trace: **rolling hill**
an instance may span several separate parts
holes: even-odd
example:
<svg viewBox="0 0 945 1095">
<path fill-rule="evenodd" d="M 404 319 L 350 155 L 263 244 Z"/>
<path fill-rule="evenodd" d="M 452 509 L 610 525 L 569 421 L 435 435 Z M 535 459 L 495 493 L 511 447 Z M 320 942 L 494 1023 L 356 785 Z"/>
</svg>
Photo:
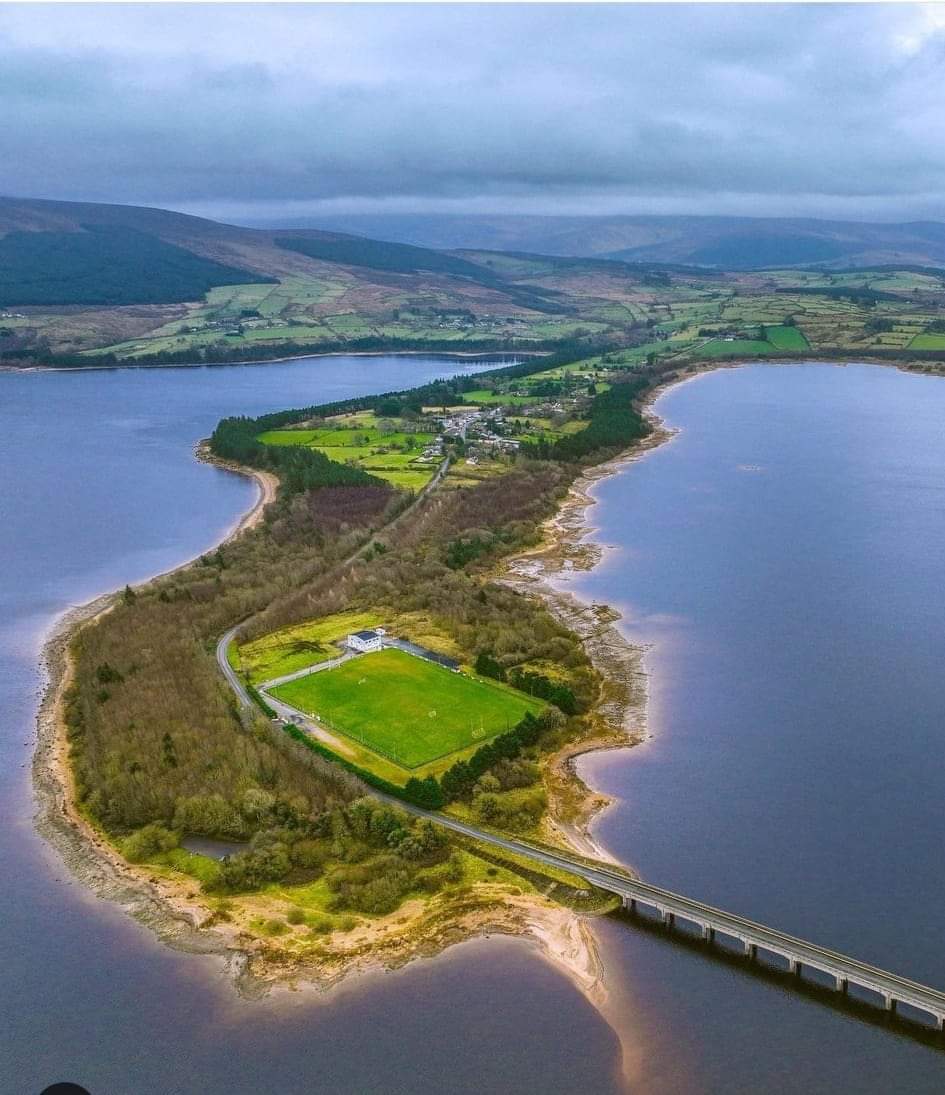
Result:
<svg viewBox="0 0 945 1095">
<path fill-rule="evenodd" d="M 0 197 L 0 356 L 4 361 L 104 351 L 122 357 L 185 355 L 192 348 L 204 357 L 272 355 L 275 347 L 385 347 L 409 340 L 432 343 L 460 338 L 456 328 L 482 317 L 501 317 L 502 325 L 490 320 L 478 341 L 494 345 L 497 335 L 520 317 L 534 320 L 568 311 L 553 287 L 530 285 L 524 276 L 509 276 L 487 261 L 397 242 L 392 243 L 323 230 L 246 228 L 154 208 Z"/>
<path fill-rule="evenodd" d="M 464 258 L 416 246 L 360 238 L 337 232 L 303 229 L 282 230 L 243 228 L 164 210 L 130 206 L 0 198 L 0 306 L 168 303 L 198 299 L 215 286 L 272 281 L 284 276 L 319 272 L 320 263 L 339 265 L 382 274 L 433 275 L 467 280 L 521 298 L 521 289 L 503 285 L 493 272 Z M 542 304 L 535 298 L 525 305 Z"/>
<path fill-rule="evenodd" d="M 803 219 L 679 216 L 535 216 L 353 215 L 320 218 L 316 223 L 324 229 L 361 233 L 432 248 L 528 251 L 547 255 L 609 258 L 628 262 L 677 263 L 741 270 L 816 265 L 834 268 L 889 265 L 945 266 L 945 223 L 927 222 L 891 224 Z"/>
<path fill-rule="evenodd" d="M 446 247 L 317 228 L 241 227 L 154 208 L 0 198 L 0 364 L 226 363 L 330 352 L 522 353 L 560 350 L 564 346 L 623 352 L 628 363 L 701 352 L 710 357 L 822 346 L 890 352 L 935 352 L 944 338 L 945 274 L 927 263 L 945 261 L 945 226 L 886 226 L 696 218 L 477 218 L 404 223 L 361 218 L 352 226 L 405 234 Z M 857 266 L 867 253 L 894 260 Z"/>
</svg>

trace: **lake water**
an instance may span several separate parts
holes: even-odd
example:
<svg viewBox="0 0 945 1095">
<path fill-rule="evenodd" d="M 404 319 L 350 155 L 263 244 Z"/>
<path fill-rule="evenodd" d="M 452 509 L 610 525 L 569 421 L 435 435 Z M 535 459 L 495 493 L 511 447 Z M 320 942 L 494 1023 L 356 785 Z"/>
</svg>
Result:
<svg viewBox="0 0 945 1095">
<path fill-rule="evenodd" d="M 476 941 L 395 974 L 362 981 L 321 1002 L 304 993 L 284 994 L 276 1001 L 247 1002 L 238 999 L 217 960 L 173 952 L 115 906 L 93 897 L 67 873 L 57 855 L 34 831 L 29 768 L 40 679 L 38 662 L 43 636 L 64 608 L 165 569 L 210 547 L 252 503 L 255 488 L 245 479 L 195 462 L 191 450 L 223 414 L 251 414 L 411 386 L 471 367 L 418 358 L 327 358 L 256 366 L 60 373 L 0 373 L 0 675 L 5 691 L 0 716 L 0 1093 L 35 1095 L 53 1081 L 79 1081 L 95 1095 L 160 1095 L 202 1093 L 411 1093 L 500 1091 L 533 1083 L 545 1091 L 611 1091 L 619 1051 L 613 1033 L 573 987 L 522 943 L 508 940 Z M 573 1037 L 593 1055 L 586 1061 L 568 1052 Z"/>
<path fill-rule="evenodd" d="M 944 987 L 945 961 L 936 914 L 945 879 L 939 836 L 945 809 L 945 677 L 940 670 L 945 637 L 945 381 L 870 367 L 760 367 L 715 372 L 669 391 L 657 406 L 680 435 L 596 488 L 598 539 L 614 546 L 598 569 L 571 582 L 585 596 L 619 605 L 630 637 L 651 643 L 653 740 L 638 749 L 585 760 L 585 776 L 620 799 L 598 824 L 599 839 L 650 879 Z M 363 980 L 322 1002 L 305 992 L 252 1003 L 237 999 L 216 960 L 171 952 L 117 908 L 86 893 L 33 830 L 29 772 L 42 636 L 64 607 L 168 567 L 209 547 L 252 501 L 250 483 L 193 461 L 191 447 L 224 414 L 263 411 L 415 384 L 460 368 L 451 362 L 354 358 L 258 366 L 69 374 L 0 374 L 0 673 L 7 688 L 0 721 L 0 969 L 0 1091 L 30 1095 L 54 1080 L 73 1079 L 97 1095 L 207 1092 L 368 1093 L 616 1092 L 619 1049 L 616 1036 L 570 984 L 518 940 L 479 940 L 393 974 Z M 945 1055 L 617 922 L 598 924 L 635 1092 L 939 1092 L 945 1087 Z"/>
<path fill-rule="evenodd" d="M 670 390 L 657 403 L 657 412 L 680 431 L 674 439 L 595 488 L 594 541 L 610 546 L 601 565 L 568 584 L 585 598 L 617 605 L 628 638 L 651 645 L 650 741 L 635 750 L 594 756 L 582 764 L 585 777 L 620 800 L 595 827 L 602 843 L 649 880 L 944 989 L 945 961 L 940 915 L 945 882 L 941 837 L 945 812 L 945 380 L 870 366 L 756 366 L 707 374 Z M 624 927 L 603 927 L 610 966 L 629 991 L 628 1010 L 637 1011 L 643 1091 L 931 1092 L 945 1090 L 945 1055 Z"/>
</svg>

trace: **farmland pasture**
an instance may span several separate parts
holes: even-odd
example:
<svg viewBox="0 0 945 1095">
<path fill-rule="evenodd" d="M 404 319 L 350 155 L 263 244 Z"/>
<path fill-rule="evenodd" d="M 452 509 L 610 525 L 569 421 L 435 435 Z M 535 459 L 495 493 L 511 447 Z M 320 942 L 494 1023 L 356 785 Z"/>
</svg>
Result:
<svg viewBox="0 0 945 1095">
<path fill-rule="evenodd" d="M 235 666 L 247 674 L 251 683 L 258 684 L 319 663 L 337 655 L 339 651 L 332 644 L 352 632 L 377 626 L 383 621 L 374 613 L 353 611 L 333 615 L 280 630 L 239 646 Z M 235 644 L 231 644 L 230 651 L 235 650 Z"/>
<path fill-rule="evenodd" d="M 939 333 L 922 333 L 915 336 L 908 346 L 912 349 L 923 350 L 945 351 L 945 334 Z"/>
<path fill-rule="evenodd" d="M 784 325 L 766 327 L 767 339 L 775 348 L 794 351 L 804 351 L 810 347 L 802 331 L 795 327 Z"/>
<path fill-rule="evenodd" d="M 462 393 L 466 403 L 505 405 L 520 405 L 536 402 L 536 397 L 527 395 L 517 395 L 494 391 L 490 389 L 479 389 Z"/>
<path fill-rule="evenodd" d="M 317 715 L 326 725 L 406 769 L 413 769 L 473 745 L 478 745 L 516 725 L 527 712 L 536 713 L 545 705 L 533 698 L 491 680 L 456 672 L 396 649 L 387 649 L 351 660 L 337 668 L 318 672 L 272 689 L 273 696 L 308 715 Z"/>
<path fill-rule="evenodd" d="M 436 438 L 432 433 L 380 428 L 373 417 L 363 415 L 360 419 L 346 417 L 341 426 L 328 426 L 310 429 L 288 429 L 268 431 L 259 435 L 259 440 L 266 444 L 280 446 L 303 446 L 314 449 L 340 463 L 354 463 L 399 489 L 419 490 L 431 479 L 439 464 L 438 460 L 422 459 L 422 449 Z"/>
<path fill-rule="evenodd" d="M 715 339 L 701 347 L 701 353 L 707 357 L 736 356 L 763 356 L 773 352 L 774 348 L 770 342 L 753 339 L 735 339 L 731 340 Z"/>
</svg>

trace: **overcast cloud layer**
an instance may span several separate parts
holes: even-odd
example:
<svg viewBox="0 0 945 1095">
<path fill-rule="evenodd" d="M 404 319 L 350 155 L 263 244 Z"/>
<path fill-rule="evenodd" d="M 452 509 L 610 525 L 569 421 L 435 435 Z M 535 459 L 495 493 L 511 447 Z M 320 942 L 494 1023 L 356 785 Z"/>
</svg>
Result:
<svg viewBox="0 0 945 1095">
<path fill-rule="evenodd" d="M 692 212 L 888 219 L 945 218 L 945 5 L 793 6 L 220 6 L 156 5 L 0 6 L 0 194 L 169 206 L 231 219 L 338 211 Z"/>
</svg>

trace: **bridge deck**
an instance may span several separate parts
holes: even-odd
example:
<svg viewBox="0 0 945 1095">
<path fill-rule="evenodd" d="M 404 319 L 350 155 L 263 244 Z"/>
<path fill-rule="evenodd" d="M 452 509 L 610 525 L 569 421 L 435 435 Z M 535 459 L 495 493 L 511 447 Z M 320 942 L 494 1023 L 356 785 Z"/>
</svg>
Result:
<svg viewBox="0 0 945 1095">
<path fill-rule="evenodd" d="M 793 971 L 802 965 L 834 977 L 837 991 L 845 991 L 852 984 L 877 993 L 883 998 L 887 1010 L 894 1010 L 899 1002 L 929 1014 L 940 1031 L 945 1029 L 945 992 L 884 970 L 859 960 L 643 881 L 614 866 L 577 855 L 504 837 L 478 828 L 442 814 L 430 812 L 376 791 L 380 797 L 405 810 L 427 818 L 439 825 L 477 840 L 511 851 L 535 861 L 560 868 L 620 897 L 626 906 L 633 908 L 638 903 L 652 907 L 665 918 L 681 918 L 699 926 L 710 940 L 716 932 L 742 942 L 751 958 L 756 958 L 758 948 L 787 959 Z M 227 661 L 227 648 L 237 628 L 233 628 L 220 638 L 217 649 L 218 665 L 243 707 L 251 705 L 249 694 Z M 297 717 L 296 721 L 310 733 L 317 734 L 319 729 L 306 718 Z"/>
<path fill-rule="evenodd" d="M 939 1030 L 945 1026 L 945 992 L 922 984 L 829 949 L 632 877 L 603 863 L 592 865 L 588 860 L 487 833 L 447 817 L 429 815 L 447 827 L 567 871 L 621 898 L 628 908 L 632 902 L 650 906 L 662 914 L 686 920 L 708 931 L 720 933 L 742 942 L 753 958 L 755 947 L 786 958 L 791 964 L 815 969 L 835 978 L 837 989 L 843 991 L 854 984 L 883 996 L 887 1009 L 894 1010 L 897 1002 L 931 1014 Z"/>
</svg>

